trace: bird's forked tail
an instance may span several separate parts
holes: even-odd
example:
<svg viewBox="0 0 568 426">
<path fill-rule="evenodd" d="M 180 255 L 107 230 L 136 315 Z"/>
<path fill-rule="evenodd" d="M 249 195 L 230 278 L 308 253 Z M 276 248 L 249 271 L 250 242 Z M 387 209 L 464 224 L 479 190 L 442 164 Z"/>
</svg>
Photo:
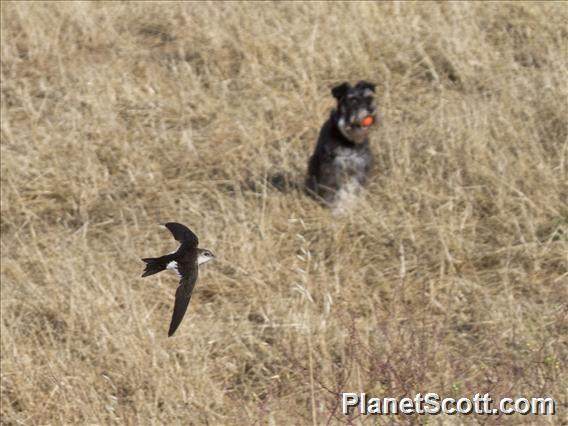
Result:
<svg viewBox="0 0 568 426">
<path fill-rule="evenodd" d="M 142 276 L 144 277 L 155 274 L 162 271 L 166 269 L 168 264 L 171 259 L 168 258 L 168 256 L 164 256 L 156 258 L 143 258 L 142 260 L 146 263 L 146 267 Z"/>
</svg>

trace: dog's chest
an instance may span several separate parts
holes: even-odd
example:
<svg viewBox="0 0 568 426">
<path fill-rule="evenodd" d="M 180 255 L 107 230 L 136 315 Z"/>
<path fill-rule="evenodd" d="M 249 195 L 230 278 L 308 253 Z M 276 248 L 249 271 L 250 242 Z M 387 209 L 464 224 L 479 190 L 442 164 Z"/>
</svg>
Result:
<svg viewBox="0 0 568 426">
<path fill-rule="evenodd" d="M 341 174 L 349 176 L 364 176 L 370 160 L 369 155 L 363 152 L 359 152 L 347 149 L 339 149 L 335 152 L 335 156 L 333 162 L 335 167 Z"/>
</svg>

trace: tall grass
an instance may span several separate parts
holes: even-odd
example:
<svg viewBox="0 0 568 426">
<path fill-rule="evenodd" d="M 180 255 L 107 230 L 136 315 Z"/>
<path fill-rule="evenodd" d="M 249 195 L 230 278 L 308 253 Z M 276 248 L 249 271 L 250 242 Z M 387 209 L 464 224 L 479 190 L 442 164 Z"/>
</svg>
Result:
<svg viewBox="0 0 568 426">
<path fill-rule="evenodd" d="M 441 423 L 560 424 L 566 414 L 568 305 L 568 165 L 567 9 L 565 3 L 194 3 L 2 2 L 1 35 L 1 412 L 3 424 L 210 424 Z M 362 79 L 377 82 L 381 120 L 371 137 L 378 164 L 365 198 L 339 214 L 323 208 L 298 191 L 319 129 L 334 104 L 329 90 L 335 83 Z M 458 397 L 488 392 L 493 396 L 551 396 L 557 399 L 559 416 L 545 418 L 523 417 L 358 418 L 341 416 L 337 399 L 341 391 L 364 392 L 377 396 L 410 396 L 428 391 Z M 176 247 L 169 234 L 155 225 L 174 220 L 189 225 L 218 259 L 203 268 L 186 318 L 173 338 L 166 338 L 177 280 L 173 273 L 141 279 L 142 257 L 160 255 Z"/>
</svg>

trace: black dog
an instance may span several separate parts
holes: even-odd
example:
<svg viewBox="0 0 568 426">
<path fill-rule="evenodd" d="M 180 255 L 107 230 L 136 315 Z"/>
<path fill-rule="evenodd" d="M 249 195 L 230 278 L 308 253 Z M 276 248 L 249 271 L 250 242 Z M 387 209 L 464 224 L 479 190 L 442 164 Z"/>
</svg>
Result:
<svg viewBox="0 0 568 426">
<path fill-rule="evenodd" d="M 306 184 L 308 189 L 312 194 L 320 197 L 329 205 L 334 205 L 347 195 L 358 193 L 365 184 L 373 164 L 373 156 L 369 145 L 368 134 L 371 126 L 377 119 L 376 107 L 374 98 L 375 84 L 360 80 L 353 88 L 348 82 L 332 88 L 332 94 L 337 100 L 337 109 L 332 112 L 330 117 L 321 129 L 317 145 L 308 165 L 308 176 Z"/>
</svg>

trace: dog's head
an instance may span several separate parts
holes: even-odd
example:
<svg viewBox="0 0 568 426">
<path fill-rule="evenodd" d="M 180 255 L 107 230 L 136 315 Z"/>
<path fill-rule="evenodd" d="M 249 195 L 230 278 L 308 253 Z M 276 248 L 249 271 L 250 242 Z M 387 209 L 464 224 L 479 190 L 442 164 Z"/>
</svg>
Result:
<svg viewBox="0 0 568 426">
<path fill-rule="evenodd" d="M 333 88 L 332 95 L 337 99 L 337 107 L 336 114 L 338 127 L 341 132 L 346 138 L 354 143 L 361 143 L 365 141 L 368 135 L 371 126 L 376 122 L 377 118 L 376 106 L 374 97 L 375 91 L 375 84 L 365 81 L 359 81 L 354 87 L 346 82 Z"/>
</svg>

